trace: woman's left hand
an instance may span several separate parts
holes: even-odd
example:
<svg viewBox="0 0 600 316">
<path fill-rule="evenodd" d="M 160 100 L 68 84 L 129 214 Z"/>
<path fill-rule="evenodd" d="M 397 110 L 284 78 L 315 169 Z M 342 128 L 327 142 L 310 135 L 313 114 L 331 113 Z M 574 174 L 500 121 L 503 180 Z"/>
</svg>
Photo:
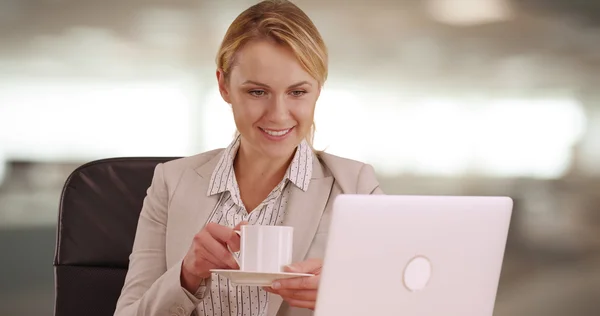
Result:
<svg viewBox="0 0 600 316">
<path fill-rule="evenodd" d="M 272 287 L 266 287 L 265 290 L 271 293 L 280 295 L 289 305 L 293 307 L 306 308 L 314 310 L 317 297 L 317 293 L 319 285 L 321 271 L 323 263 L 322 259 L 310 259 L 290 265 L 285 268 L 285 272 L 306 273 L 314 274 L 314 276 L 308 277 L 301 277 L 277 280 L 272 285 Z"/>
</svg>

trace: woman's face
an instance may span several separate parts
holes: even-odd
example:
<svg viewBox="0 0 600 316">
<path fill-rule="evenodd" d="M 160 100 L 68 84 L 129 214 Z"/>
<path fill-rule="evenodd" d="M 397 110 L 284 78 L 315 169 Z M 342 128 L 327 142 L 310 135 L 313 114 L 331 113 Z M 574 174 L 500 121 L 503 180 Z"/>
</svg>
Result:
<svg viewBox="0 0 600 316">
<path fill-rule="evenodd" d="M 317 81 L 305 71 L 290 49 L 268 41 L 255 41 L 247 44 L 236 54 L 236 62 L 230 74 L 229 81 L 225 81 L 221 72 L 217 71 L 220 91 L 224 100 L 232 105 L 234 119 L 238 130 L 241 134 L 243 150 L 273 158 L 282 158 L 290 156 L 297 146 L 310 132 L 314 116 L 315 105 L 320 93 L 320 87 Z"/>
</svg>

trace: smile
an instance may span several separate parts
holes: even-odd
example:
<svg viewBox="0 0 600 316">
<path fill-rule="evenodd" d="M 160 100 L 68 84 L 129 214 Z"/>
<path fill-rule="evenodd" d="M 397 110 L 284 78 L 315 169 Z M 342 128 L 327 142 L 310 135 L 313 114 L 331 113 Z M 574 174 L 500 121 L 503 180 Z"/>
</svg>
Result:
<svg viewBox="0 0 600 316">
<path fill-rule="evenodd" d="M 263 128 L 259 128 L 261 131 L 269 136 L 276 138 L 281 138 L 285 136 L 290 133 L 293 129 L 293 127 L 291 128 L 279 130 L 267 129 Z"/>
</svg>

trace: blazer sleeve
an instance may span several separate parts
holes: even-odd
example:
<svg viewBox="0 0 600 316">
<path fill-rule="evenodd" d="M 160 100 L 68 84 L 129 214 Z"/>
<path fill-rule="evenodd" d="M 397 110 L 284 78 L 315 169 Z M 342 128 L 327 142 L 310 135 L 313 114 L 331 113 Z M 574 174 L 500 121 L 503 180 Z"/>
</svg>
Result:
<svg viewBox="0 0 600 316">
<path fill-rule="evenodd" d="M 166 264 L 166 232 L 168 197 L 168 192 L 163 173 L 163 165 L 159 164 L 155 169 L 151 185 L 148 189 L 143 204 L 139 219 L 132 252 L 129 259 L 129 266 L 124 285 L 115 310 L 114 316 L 153 315 L 190 315 L 201 301 L 189 293 L 181 286 L 180 277 L 182 260 L 168 268 Z"/>
<path fill-rule="evenodd" d="M 364 164 L 361 169 L 359 173 L 357 184 L 357 194 L 384 194 L 383 190 L 381 189 L 378 181 L 375 174 L 374 168 L 369 164 Z"/>
</svg>

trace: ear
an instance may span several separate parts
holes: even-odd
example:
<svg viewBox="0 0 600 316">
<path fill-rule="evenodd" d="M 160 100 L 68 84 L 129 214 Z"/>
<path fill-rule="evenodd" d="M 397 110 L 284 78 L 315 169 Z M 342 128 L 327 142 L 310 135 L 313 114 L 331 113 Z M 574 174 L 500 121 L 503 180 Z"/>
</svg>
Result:
<svg viewBox="0 0 600 316">
<path fill-rule="evenodd" d="M 230 97 L 229 89 L 223 72 L 222 69 L 217 69 L 216 74 L 220 93 L 223 99 L 226 103 L 231 104 Z"/>
</svg>

